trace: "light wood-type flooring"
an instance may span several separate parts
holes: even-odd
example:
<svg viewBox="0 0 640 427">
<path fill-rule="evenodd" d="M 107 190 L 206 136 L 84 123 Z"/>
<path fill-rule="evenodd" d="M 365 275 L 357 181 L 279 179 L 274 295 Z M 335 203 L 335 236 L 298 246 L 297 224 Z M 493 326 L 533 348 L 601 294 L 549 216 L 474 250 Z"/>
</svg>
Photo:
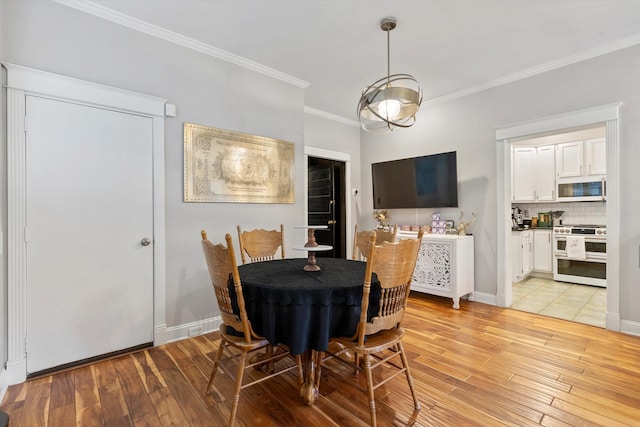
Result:
<svg viewBox="0 0 640 427">
<path fill-rule="evenodd" d="M 640 338 L 574 322 L 463 300 L 460 310 L 451 309 L 451 299 L 412 294 L 404 324 L 407 331 L 404 341 L 422 409 L 415 415 L 405 378 L 399 376 L 375 390 L 379 426 L 406 425 L 412 421 L 418 426 L 640 426 Z M 10 386 L 0 408 L 9 414 L 11 427 L 29 426 L 225 426 L 229 414 L 232 382 L 227 374 L 218 376 L 212 396 L 203 394 L 219 340 L 215 332 Z M 354 377 L 351 369 L 332 360 L 323 369 L 319 399 L 313 407 L 306 407 L 299 396 L 297 380 L 293 372 L 242 390 L 236 426 L 368 426 L 369 416 L 365 394 L 359 391 L 365 375 Z"/>
</svg>

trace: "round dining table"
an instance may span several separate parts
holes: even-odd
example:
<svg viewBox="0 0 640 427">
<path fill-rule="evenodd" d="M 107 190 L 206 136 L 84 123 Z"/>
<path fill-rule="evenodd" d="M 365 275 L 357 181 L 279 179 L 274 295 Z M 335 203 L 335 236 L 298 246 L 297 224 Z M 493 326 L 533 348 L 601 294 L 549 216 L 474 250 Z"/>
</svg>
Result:
<svg viewBox="0 0 640 427">
<path fill-rule="evenodd" d="M 239 270 L 247 314 L 254 330 L 268 339 L 271 344 L 285 344 L 293 355 L 301 354 L 305 363 L 305 383 L 301 392 L 306 404 L 312 404 L 317 396 L 317 383 L 314 379 L 315 365 L 319 364 L 318 355 L 327 351 L 330 338 L 354 335 L 359 320 L 366 262 L 336 258 L 321 258 L 317 261 L 322 268 L 318 271 L 305 271 L 306 259 L 296 258 L 250 263 L 239 266 Z M 372 282 L 368 318 L 377 311 L 380 287 L 374 275 Z"/>
</svg>

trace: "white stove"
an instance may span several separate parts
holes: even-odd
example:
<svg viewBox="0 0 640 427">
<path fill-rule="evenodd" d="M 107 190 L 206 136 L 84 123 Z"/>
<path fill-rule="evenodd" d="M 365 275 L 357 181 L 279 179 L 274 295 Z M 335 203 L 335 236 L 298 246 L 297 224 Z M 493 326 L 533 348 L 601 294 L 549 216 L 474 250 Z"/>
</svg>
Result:
<svg viewBox="0 0 640 427">
<path fill-rule="evenodd" d="M 606 242 L 607 238 L 605 226 L 595 225 L 563 225 L 553 227 L 554 253 L 554 280 L 604 287 L 606 286 Z M 568 250 L 570 245 L 573 250 Z M 578 244 L 577 248 L 582 250 L 575 250 Z"/>
</svg>

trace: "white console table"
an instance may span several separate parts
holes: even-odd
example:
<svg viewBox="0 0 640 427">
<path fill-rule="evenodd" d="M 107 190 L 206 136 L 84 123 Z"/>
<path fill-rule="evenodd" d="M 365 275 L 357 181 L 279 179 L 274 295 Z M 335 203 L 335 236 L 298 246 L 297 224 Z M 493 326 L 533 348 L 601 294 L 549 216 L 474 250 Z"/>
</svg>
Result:
<svg viewBox="0 0 640 427">
<path fill-rule="evenodd" d="M 446 235 L 424 234 L 421 245 L 411 287 L 411 290 L 446 297 L 453 298 L 453 309 L 459 309 L 460 297 L 467 295 L 469 300 L 473 301 L 474 283 L 474 241 L 473 236 Z M 416 238 L 417 232 L 399 231 L 395 239 L 410 238 Z"/>
</svg>

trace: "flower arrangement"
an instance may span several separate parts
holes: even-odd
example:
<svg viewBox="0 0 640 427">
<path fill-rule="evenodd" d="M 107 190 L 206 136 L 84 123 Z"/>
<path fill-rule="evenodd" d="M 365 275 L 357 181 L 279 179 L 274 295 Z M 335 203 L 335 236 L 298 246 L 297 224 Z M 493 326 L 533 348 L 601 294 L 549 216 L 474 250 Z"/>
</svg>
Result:
<svg viewBox="0 0 640 427">
<path fill-rule="evenodd" d="M 386 227 L 387 225 L 386 223 L 389 218 L 389 215 L 386 209 L 382 209 L 384 210 L 376 210 L 373 212 L 373 216 L 378 222 L 379 223 L 378 228 L 381 229 Z"/>
</svg>

